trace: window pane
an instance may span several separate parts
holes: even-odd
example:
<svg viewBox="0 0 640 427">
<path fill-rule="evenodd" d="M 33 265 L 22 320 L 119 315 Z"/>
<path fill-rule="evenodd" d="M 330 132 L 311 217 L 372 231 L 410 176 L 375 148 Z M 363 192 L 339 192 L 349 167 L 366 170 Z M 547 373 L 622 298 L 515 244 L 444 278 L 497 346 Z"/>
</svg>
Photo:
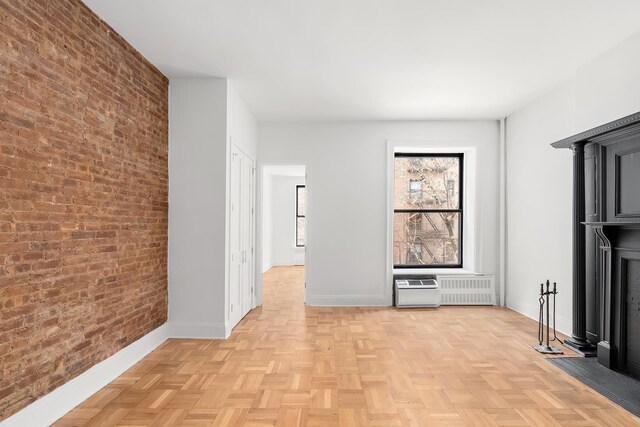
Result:
<svg viewBox="0 0 640 427">
<path fill-rule="evenodd" d="M 394 209 L 460 209 L 459 202 L 460 178 L 460 159 L 456 157 L 420 157 L 395 157 L 395 184 L 394 188 L 395 198 Z"/>
<path fill-rule="evenodd" d="M 460 265 L 459 247 L 460 215 L 456 212 L 446 212 L 432 213 L 394 213 L 394 265 Z"/>
<path fill-rule="evenodd" d="M 305 216 L 306 214 L 306 189 L 303 185 L 302 187 L 297 187 L 297 216 Z"/>
<path fill-rule="evenodd" d="M 306 218 L 302 217 L 298 217 L 297 219 L 296 217 L 296 240 L 297 238 L 296 245 L 299 246 L 305 246 L 306 242 L 305 236 L 305 232 Z"/>
</svg>

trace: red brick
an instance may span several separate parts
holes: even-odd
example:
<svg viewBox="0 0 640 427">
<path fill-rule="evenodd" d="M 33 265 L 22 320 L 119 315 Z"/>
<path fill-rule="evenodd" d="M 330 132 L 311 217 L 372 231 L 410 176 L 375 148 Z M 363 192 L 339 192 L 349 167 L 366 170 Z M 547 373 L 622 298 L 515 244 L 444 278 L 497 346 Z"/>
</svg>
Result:
<svg viewBox="0 0 640 427">
<path fill-rule="evenodd" d="M 0 86 L 0 266 L 0 421 L 166 322 L 167 314 L 167 173 L 168 80 L 79 0 L 19 1 L 0 1 L 0 56 L 4 73 Z"/>
</svg>

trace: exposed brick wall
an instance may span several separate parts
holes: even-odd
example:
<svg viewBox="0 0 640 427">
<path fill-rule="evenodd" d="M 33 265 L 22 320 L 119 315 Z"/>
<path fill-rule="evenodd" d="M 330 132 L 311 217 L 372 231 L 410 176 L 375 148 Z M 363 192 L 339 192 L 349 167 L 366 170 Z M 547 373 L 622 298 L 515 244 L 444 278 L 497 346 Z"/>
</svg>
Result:
<svg viewBox="0 0 640 427">
<path fill-rule="evenodd" d="M 0 0 L 0 420 L 5 418 L 166 322 L 167 313 L 168 95 L 168 80 L 79 0 Z"/>
</svg>

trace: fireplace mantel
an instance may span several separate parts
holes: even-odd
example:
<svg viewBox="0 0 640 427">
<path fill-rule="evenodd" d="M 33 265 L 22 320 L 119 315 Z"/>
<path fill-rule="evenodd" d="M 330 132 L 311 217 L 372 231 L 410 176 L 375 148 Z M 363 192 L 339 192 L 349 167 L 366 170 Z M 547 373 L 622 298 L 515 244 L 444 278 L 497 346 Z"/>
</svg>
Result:
<svg viewBox="0 0 640 427">
<path fill-rule="evenodd" d="M 640 122 L 640 111 L 622 118 L 588 130 L 564 139 L 555 142 L 551 144 L 554 148 L 572 148 L 573 145 L 582 143 L 582 144 L 586 143 L 589 139 L 613 132 L 618 130 Z"/>
<path fill-rule="evenodd" d="M 626 305 L 633 304 L 640 297 L 634 293 L 632 302 L 624 300 L 628 282 L 633 285 L 634 292 L 638 293 L 638 282 L 640 275 L 640 223 L 640 177 L 640 116 L 639 112 L 553 143 L 554 148 L 571 148 L 573 155 L 573 171 L 572 276 L 573 330 L 570 338 L 564 344 L 584 356 L 597 356 L 600 363 L 618 370 L 627 370 L 625 348 L 627 340 L 633 337 L 633 367 L 640 377 L 640 333 L 640 313 L 634 318 L 630 317 L 631 327 L 628 332 L 626 315 L 630 316 L 639 310 L 635 306 L 627 311 Z"/>
<path fill-rule="evenodd" d="M 625 229 L 640 229 L 640 221 L 609 221 L 607 222 L 584 222 L 581 224 L 593 228 L 601 243 L 600 248 L 604 250 L 610 250 L 613 246 L 612 242 L 614 238 L 608 230 Z"/>
<path fill-rule="evenodd" d="M 631 228 L 640 228 L 640 221 L 610 221 L 608 222 L 583 222 L 584 225 L 589 226 L 596 228 L 610 227 Z"/>
<path fill-rule="evenodd" d="M 583 225 L 590 227 L 594 230 L 600 239 L 602 243 L 601 247 L 603 246 L 607 247 L 611 247 L 611 243 L 608 234 L 605 230 L 609 229 L 613 230 L 626 228 L 629 229 L 640 229 L 640 221 L 617 221 L 613 222 L 582 222 Z"/>
</svg>

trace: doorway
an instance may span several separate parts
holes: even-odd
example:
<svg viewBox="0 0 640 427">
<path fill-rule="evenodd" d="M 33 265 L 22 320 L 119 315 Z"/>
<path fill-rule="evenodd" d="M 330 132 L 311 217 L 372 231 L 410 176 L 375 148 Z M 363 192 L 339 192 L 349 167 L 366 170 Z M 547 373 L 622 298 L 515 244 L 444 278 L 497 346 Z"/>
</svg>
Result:
<svg viewBox="0 0 640 427">
<path fill-rule="evenodd" d="M 272 297 L 279 293 L 269 292 L 264 286 L 280 286 L 293 294 L 301 295 L 302 302 L 306 301 L 305 290 L 305 265 L 307 261 L 307 213 L 308 189 L 306 175 L 306 167 L 302 165 L 265 165 L 262 170 L 261 191 L 261 200 L 262 230 L 260 266 L 262 274 L 259 296 L 264 296 L 268 294 Z M 281 280 L 291 281 L 285 287 Z M 271 298 L 266 298 L 262 302 L 268 304 Z"/>
</svg>

